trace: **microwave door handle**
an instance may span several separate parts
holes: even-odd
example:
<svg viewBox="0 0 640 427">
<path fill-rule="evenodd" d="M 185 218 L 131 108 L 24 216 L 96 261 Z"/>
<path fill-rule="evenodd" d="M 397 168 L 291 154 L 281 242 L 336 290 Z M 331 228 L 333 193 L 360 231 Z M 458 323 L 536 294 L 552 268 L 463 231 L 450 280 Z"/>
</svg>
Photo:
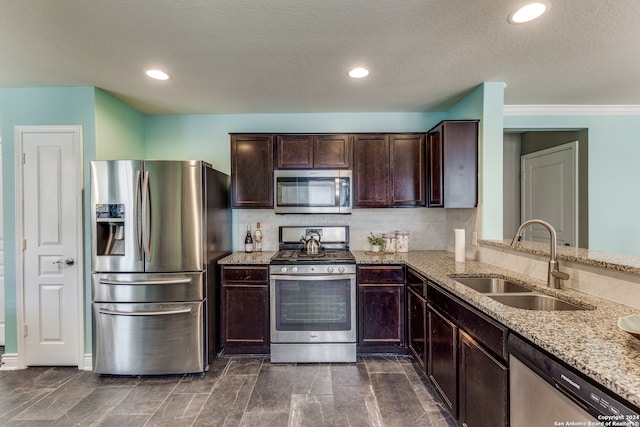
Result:
<svg viewBox="0 0 640 427">
<path fill-rule="evenodd" d="M 336 207 L 340 207 L 341 203 L 340 202 L 340 177 L 336 177 L 335 180 L 335 205 Z"/>
</svg>

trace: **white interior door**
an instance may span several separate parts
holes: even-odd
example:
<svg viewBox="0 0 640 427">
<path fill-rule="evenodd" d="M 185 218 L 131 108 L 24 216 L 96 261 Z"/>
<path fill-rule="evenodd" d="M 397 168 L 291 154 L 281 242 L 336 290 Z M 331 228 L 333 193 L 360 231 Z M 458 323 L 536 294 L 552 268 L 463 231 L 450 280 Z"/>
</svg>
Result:
<svg viewBox="0 0 640 427">
<path fill-rule="evenodd" d="M 522 207 L 522 221 L 533 219 L 542 219 L 553 225 L 557 233 L 557 244 L 562 245 L 578 246 L 577 222 L 577 205 L 578 201 L 577 176 L 577 141 L 525 155 L 521 157 Z M 545 242 L 549 242 L 549 233 L 542 226 L 533 226 L 525 230 L 524 239 Z"/>
<path fill-rule="evenodd" d="M 16 128 L 16 142 L 22 151 L 18 169 L 22 172 L 22 215 L 21 242 L 22 254 L 21 261 L 23 306 L 24 310 L 22 315 L 23 355 L 19 355 L 26 365 L 54 365 L 79 366 L 82 359 L 82 330 L 83 320 L 81 239 L 82 231 L 82 187 L 81 126 L 21 126 Z"/>
</svg>

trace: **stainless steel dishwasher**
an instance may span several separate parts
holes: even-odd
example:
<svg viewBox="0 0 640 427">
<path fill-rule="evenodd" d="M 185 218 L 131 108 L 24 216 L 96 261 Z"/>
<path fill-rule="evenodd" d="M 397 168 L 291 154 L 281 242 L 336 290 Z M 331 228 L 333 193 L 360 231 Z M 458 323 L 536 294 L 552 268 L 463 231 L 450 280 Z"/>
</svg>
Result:
<svg viewBox="0 0 640 427">
<path fill-rule="evenodd" d="M 510 423 L 511 427 L 530 426 L 590 425 L 611 425 L 638 426 L 640 410 L 609 391 L 605 391 L 591 380 L 513 334 L 509 336 L 510 404 Z"/>
</svg>

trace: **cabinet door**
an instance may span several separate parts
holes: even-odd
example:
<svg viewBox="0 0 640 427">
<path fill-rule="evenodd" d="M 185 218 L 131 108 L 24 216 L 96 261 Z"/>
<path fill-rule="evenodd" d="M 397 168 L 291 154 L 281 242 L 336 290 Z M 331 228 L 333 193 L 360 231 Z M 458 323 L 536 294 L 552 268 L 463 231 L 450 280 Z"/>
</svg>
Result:
<svg viewBox="0 0 640 427">
<path fill-rule="evenodd" d="M 398 348 L 404 346 L 404 320 L 404 285 L 358 285 L 358 345 L 363 346 L 377 346 Z"/>
<path fill-rule="evenodd" d="M 347 134 L 342 135 L 319 135 L 315 136 L 315 140 L 313 146 L 313 164 L 314 168 L 340 169 L 351 169 L 353 153 L 351 137 Z"/>
<path fill-rule="evenodd" d="M 421 365 L 423 369 L 426 369 L 427 355 L 427 321 L 426 300 L 420 295 L 416 293 L 412 288 L 407 289 L 407 326 L 408 336 L 407 341 L 409 347 Z"/>
<path fill-rule="evenodd" d="M 391 199 L 389 203 L 393 206 L 425 206 L 425 174 L 425 138 L 424 134 L 397 134 L 389 136 L 390 152 Z"/>
<path fill-rule="evenodd" d="M 443 174 L 443 184 L 444 198 L 443 203 L 445 208 L 472 208 L 477 206 L 477 155 L 478 123 L 474 121 L 455 121 L 453 122 L 445 122 L 442 138 Z"/>
<path fill-rule="evenodd" d="M 428 181 L 428 207 L 443 207 L 443 192 L 442 169 L 442 138 L 441 125 L 427 135 L 427 145 Z"/>
<path fill-rule="evenodd" d="M 461 330 L 459 336 L 459 421 L 460 425 L 472 427 L 498 427 L 507 425 L 507 396 L 508 372 L 507 367 L 493 357 L 487 352 L 472 338 Z"/>
<path fill-rule="evenodd" d="M 384 135 L 370 135 L 363 134 L 359 135 L 354 135 L 354 163 L 353 167 L 354 195 L 354 207 L 383 207 L 388 206 L 389 200 L 389 175 L 390 171 L 389 152 L 389 139 Z"/>
<path fill-rule="evenodd" d="M 428 360 L 428 376 L 447 407 L 448 410 L 453 417 L 457 418 L 458 405 L 457 404 L 457 347 L 458 327 L 451 322 L 431 306 L 429 306 L 428 313 L 429 313 Z"/>
<path fill-rule="evenodd" d="M 269 315 L 268 311 L 269 301 L 268 285 L 222 285 L 221 300 L 222 305 L 221 314 L 221 337 L 223 350 L 228 353 L 269 353 Z"/>
<path fill-rule="evenodd" d="M 314 137 L 311 135 L 278 135 L 276 138 L 277 164 L 277 169 L 304 169 L 313 168 L 313 143 Z"/>
<path fill-rule="evenodd" d="M 273 162 L 274 148 L 273 137 L 269 135 L 231 135 L 231 148 L 232 208 L 273 208 Z"/>
</svg>

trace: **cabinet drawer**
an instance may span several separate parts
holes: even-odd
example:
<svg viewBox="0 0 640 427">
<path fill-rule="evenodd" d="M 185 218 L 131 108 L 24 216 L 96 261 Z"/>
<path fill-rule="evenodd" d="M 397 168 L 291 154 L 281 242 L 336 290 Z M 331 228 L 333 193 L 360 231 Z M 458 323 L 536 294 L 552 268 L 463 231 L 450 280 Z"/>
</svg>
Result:
<svg viewBox="0 0 640 427">
<path fill-rule="evenodd" d="M 372 267 L 366 266 L 357 267 L 357 284 L 386 284 L 393 283 L 404 284 L 404 266 L 398 266 Z"/>
<path fill-rule="evenodd" d="M 469 335 L 479 342 L 486 346 L 489 351 L 503 361 L 507 360 L 508 355 L 507 348 L 507 341 L 508 329 L 502 325 L 475 309 L 471 307 L 454 297 L 449 295 L 439 287 L 429 282 L 428 287 L 428 297 L 432 304 L 437 307 Z"/>
<path fill-rule="evenodd" d="M 222 269 L 222 280 L 223 284 L 232 282 L 253 283 L 261 283 L 265 284 L 268 283 L 269 277 L 268 268 L 263 266 L 224 266 Z"/>
<path fill-rule="evenodd" d="M 427 297 L 427 280 L 421 275 L 410 268 L 407 268 L 406 273 L 406 284 L 408 288 L 413 289 L 416 293 L 422 297 Z"/>
</svg>

